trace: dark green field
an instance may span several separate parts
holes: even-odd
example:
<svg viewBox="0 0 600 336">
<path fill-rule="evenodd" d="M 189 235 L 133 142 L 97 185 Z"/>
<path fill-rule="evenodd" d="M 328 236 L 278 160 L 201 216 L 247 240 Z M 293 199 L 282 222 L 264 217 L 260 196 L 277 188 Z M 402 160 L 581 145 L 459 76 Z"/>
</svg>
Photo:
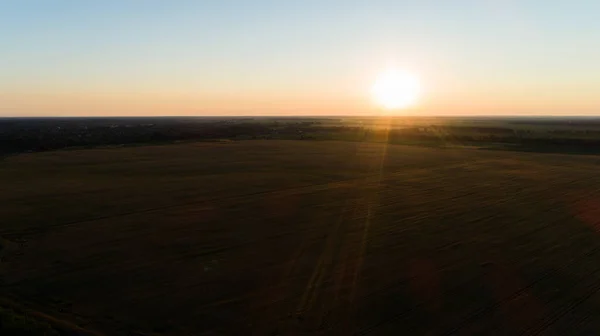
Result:
<svg viewBox="0 0 600 336">
<path fill-rule="evenodd" d="M 591 335 L 600 332 L 600 157 L 451 148 L 442 149 L 356 142 L 268 140 L 62 151 L 16 155 L 0 160 L 0 233 L 2 240 L 0 271 L 0 294 L 31 309 L 106 335 L 286 335 L 319 334 L 346 335 L 440 335 L 505 334 Z"/>
</svg>

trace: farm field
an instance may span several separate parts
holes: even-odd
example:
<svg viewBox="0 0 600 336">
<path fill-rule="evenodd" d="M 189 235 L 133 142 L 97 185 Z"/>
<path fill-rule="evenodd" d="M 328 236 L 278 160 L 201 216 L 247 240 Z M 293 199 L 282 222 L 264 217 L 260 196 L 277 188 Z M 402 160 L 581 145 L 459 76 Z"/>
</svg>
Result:
<svg viewBox="0 0 600 336">
<path fill-rule="evenodd" d="M 305 335 L 318 334 L 347 335 L 469 335 L 473 334 L 588 335 L 600 330 L 600 215 L 600 156 L 546 154 L 455 148 L 431 148 L 359 142 L 258 140 L 217 143 L 198 143 L 30 153 L 7 157 L 0 161 L 0 243 L 0 296 L 104 335 Z"/>
</svg>

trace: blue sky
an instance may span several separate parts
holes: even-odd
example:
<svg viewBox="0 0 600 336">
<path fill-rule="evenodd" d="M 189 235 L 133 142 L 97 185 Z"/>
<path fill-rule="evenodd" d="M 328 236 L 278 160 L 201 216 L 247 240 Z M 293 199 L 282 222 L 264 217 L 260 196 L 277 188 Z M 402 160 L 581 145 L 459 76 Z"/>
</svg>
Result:
<svg viewBox="0 0 600 336">
<path fill-rule="evenodd" d="M 331 1 L 232 1 L 158 1 L 125 0 L 117 1 L 5 0 L 0 6 L 0 115 L 95 115 L 198 114 L 369 114 L 374 110 L 368 92 L 374 78 L 391 64 L 418 73 L 424 90 L 418 110 L 425 114 L 597 114 L 600 110 L 600 1 L 474 0 L 403 1 L 397 0 Z"/>
</svg>

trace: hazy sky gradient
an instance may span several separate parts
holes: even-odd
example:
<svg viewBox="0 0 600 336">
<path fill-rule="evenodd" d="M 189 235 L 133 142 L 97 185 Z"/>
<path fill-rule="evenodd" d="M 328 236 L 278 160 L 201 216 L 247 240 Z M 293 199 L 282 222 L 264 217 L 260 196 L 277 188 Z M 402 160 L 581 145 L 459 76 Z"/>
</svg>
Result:
<svg viewBox="0 0 600 336">
<path fill-rule="evenodd" d="M 371 0 L 365 1 L 317 0 L 234 0 L 106 0 L 102 1 L 64 0 L 6 0 L 0 2 L 0 116 L 69 115 L 176 115 L 371 114 L 377 112 L 369 96 L 369 90 L 377 74 L 392 64 L 420 74 L 424 93 L 419 106 L 409 113 L 445 115 L 468 114 L 578 114 L 600 114 L 600 0 L 553 1 L 549 0 L 445 0 L 429 1 Z"/>
</svg>

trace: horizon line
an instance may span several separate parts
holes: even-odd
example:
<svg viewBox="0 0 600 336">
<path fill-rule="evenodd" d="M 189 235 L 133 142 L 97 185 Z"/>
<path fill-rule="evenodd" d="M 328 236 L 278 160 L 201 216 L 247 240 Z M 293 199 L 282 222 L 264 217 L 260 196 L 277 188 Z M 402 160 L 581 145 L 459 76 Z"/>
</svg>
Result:
<svg viewBox="0 0 600 336">
<path fill-rule="evenodd" d="M 104 118 L 108 119 L 113 118 L 363 118 L 367 117 L 372 118 L 533 118 L 554 118 L 558 117 L 563 118 L 600 118 L 600 114 L 594 115 L 576 115 L 554 114 L 534 114 L 494 115 L 490 114 L 472 115 L 461 114 L 453 115 L 396 115 L 374 115 L 370 114 L 360 115 L 305 115 L 301 114 L 297 115 L 272 115 L 268 114 L 264 115 L 256 114 L 258 115 L 113 115 L 105 116 L 107 115 L 67 116 L 62 115 L 54 116 L 46 116 L 42 115 L 36 116 L 0 116 L 0 119 L 44 119 L 77 118 Z"/>
</svg>

